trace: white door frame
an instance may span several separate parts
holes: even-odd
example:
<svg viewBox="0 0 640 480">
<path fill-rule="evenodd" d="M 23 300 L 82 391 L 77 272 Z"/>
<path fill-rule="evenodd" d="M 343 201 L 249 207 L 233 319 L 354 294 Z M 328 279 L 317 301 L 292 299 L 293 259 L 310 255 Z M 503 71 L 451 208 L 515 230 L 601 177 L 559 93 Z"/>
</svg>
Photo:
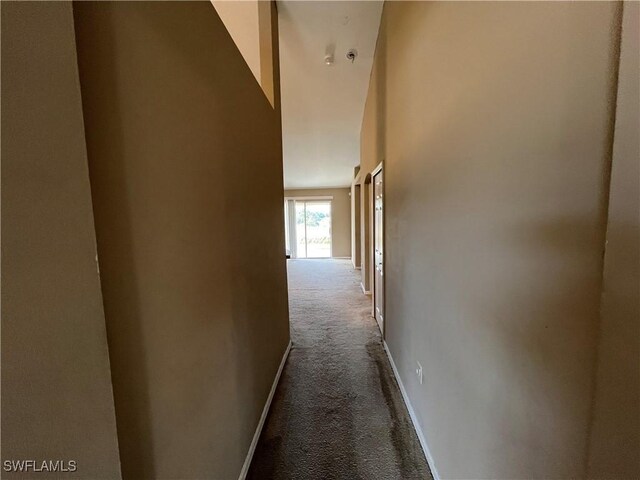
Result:
<svg viewBox="0 0 640 480">
<path fill-rule="evenodd" d="M 372 305 L 372 315 L 378 324 L 384 339 L 386 320 L 385 310 L 386 302 L 384 298 L 385 290 L 385 256 L 384 226 L 385 222 L 384 217 L 384 205 L 380 225 L 376 225 L 375 194 L 375 176 L 383 171 L 383 162 L 381 162 L 371 171 L 371 209 L 372 215 L 371 229 L 371 235 L 370 262 L 372 275 L 371 279 Z M 382 241 L 382 294 L 383 300 L 382 311 L 380 314 L 380 322 L 377 321 L 376 314 L 376 298 L 375 277 L 376 273 L 375 254 L 375 242 L 376 228 L 380 228 L 383 240 Z M 382 185 L 383 205 L 384 203 L 384 179 Z"/>
<path fill-rule="evenodd" d="M 333 258 L 333 196 L 284 196 L 285 202 L 293 201 L 294 209 L 288 208 L 289 216 L 291 221 L 289 229 L 290 235 L 289 242 L 290 244 L 291 258 L 298 258 L 297 245 L 296 220 L 295 203 L 298 202 L 304 203 L 325 202 L 329 203 L 331 214 L 330 239 L 331 237 L 330 246 L 329 257 L 303 257 L 306 259 L 316 259 Z M 305 224 L 305 231 L 306 229 L 306 222 Z"/>
</svg>

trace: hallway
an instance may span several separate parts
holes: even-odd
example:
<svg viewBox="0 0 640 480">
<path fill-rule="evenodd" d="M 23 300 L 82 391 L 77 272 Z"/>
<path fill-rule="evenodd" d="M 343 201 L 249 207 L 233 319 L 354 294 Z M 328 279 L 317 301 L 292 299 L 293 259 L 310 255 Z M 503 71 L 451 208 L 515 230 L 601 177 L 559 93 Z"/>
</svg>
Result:
<svg viewBox="0 0 640 480">
<path fill-rule="evenodd" d="M 1 479 L 207 480 L 640 479 L 640 2 L 508 2 L 267 0 L 155 1 L 0 1 L 2 127 L 0 289 Z"/>
<path fill-rule="evenodd" d="M 255 479 L 303 478 L 308 479 L 351 479 L 366 478 L 405 479 L 432 478 L 384 350 L 379 331 L 370 313 L 370 299 L 362 294 L 359 284 L 359 272 L 353 270 L 349 260 L 289 260 L 288 275 L 292 347 L 275 395 L 271 409 L 257 447 L 248 477 Z"/>
</svg>

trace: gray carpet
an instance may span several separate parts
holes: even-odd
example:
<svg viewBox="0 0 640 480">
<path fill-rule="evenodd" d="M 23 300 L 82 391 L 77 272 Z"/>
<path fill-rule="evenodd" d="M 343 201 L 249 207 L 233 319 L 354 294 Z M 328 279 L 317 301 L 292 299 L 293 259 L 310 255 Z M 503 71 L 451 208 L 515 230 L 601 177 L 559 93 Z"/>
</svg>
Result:
<svg viewBox="0 0 640 480">
<path fill-rule="evenodd" d="M 362 294 L 359 284 L 359 271 L 355 271 L 348 260 L 289 260 L 288 269 L 292 348 L 284 369 L 248 475 L 249 479 L 428 479 L 432 478 L 384 350 L 375 320 L 370 315 L 370 299 Z"/>
</svg>

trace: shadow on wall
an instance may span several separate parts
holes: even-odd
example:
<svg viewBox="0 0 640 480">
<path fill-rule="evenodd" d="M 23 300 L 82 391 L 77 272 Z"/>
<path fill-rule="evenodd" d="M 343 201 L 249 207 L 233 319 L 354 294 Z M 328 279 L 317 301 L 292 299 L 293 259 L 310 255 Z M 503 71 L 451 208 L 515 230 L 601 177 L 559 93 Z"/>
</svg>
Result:
<svg viewBox="0 0 640 480">
<path fill-rule="evenodd" d="M 127 187 L 127 158 L 125 154 L 125 134 L 122 122 L 91 118 L 88 108 L 101 98 L 108 99 L 114 118 L 123 118 L 121 97 L 118 86 L 115 40 L 117 34 L 110 28 L 102 28 L 103 42 L 91 42 L 92 28 L 98 21 L 106 25 L 116 20 L 106 4 L 101 10 L 91 8 L 90 4 L 75 3 L 73 7 L 85 119 L 85 125 L 98 249 L 115 401 L 123 478 L 155 478 L 151 410 L 147 362 L 148 356 L 140 307 L 140 280 L 135 269 L 135 257 L 131 189 Z M 91 55 L 101 59 L 100 69 L 91 68 L 91 64 L 84 56 L 91 49 Z M 96 161 L 96 151 L 109 152 L 109 162 Z M 114 204 L 109 200 L 115 196 L 119 200 Z M 119 294 L 127 291 L 126 298 Z"/>
<path fill-rule="evenodd" d="M 374 136 L 375 144 L 374 156 L 366 162 L 366 172 L 371 173 L 380 162 L 384 161 L 386 155 L 387 125 L 386 110 L 387 112 L 387 97 L 386 92 L 387 81 L 385 72 L 387 65 L 387 52 L 386 29 L 384 23 L 384 16 L 381 16 L 381 20 L 375 53 L 380 56 L 373 65 L 372 76 L 369 83 L 373 83 L 375 103 L 375 132 Z"/>
<path fill-rule="evenodd" d="M 372 290 L 373 274 L 373 261 L 372 254 L 373 234 L 372 230 L 373 221 L 371 173 L 385 158 L 386 152 L 386 79 L 385 72 L 386 66 L 386 35 L 384 23 L 384 5 L 376 46 L 376 60 L 373 64 L 369 84 L 369 92 L 366 100 L 360 142 L 360 170 L 358 175 L 361 180 L 359 192 L 360 196 L 360 260 L 362 283 L 363 289 L 368 292 Z"/>
<path fill-rule="evenodd" d="M 371 267 L 372 263 L 371 249 L 372 243 L 372 233 L 371 235 L 372 226 L 371 175 L 366 173 L 362 182 L 361 189 L 362 197 L 361 202 L 361 213 L 360 217 L 361 223 L 361 256 L 361 279 L 363 290 L 369 294 L 371 291 L 371 285 L 373 276 Z"/>
<path fill-rule="evenodd" d="M 640 289 L 639 273 L 640 263 L 640 227 L 636 224 L 627 224 L 617 221 L 613 230 L 610 223 L 607 235 L 608 248 L 604 263 L 612 270 L 605 269 L 605 281 L 602 302 L 602 317 L 599 334 L 598 369 L 595 373 L 594 402 L 590 432 L 589 467 L 589 478 L 595 479 L 607 476 L 619 478 L 634 478 L 640 470 L 640 412 L 638 408 L 640 401 L 640 337 L 639 333 L 640 311 L 638 296 Z"/>
<path fill-rule="evenodd" d="M 209 2 L 161 3 L 74 3 L 90 170 L 109 339 L 123 476 L 127 478 L 229 478 L 238 476 L 288 339 L 288 313 L 282 212 L 282 165 L 279 111 L 272 108 Z"/>
<path fill-rule="evenodd" d="M 385 164 L 387 340 L 443 476 L 468 477 L 563 476 L 584 475 L 598 328 L 607 187 L 606 173 L 611 157 L 612 108 L 615 79 L 605 73 L 615 54 L 615 41 L 608 41 L 620 15 L 615 6 L 536 5 L 523 12 L 522 5 L 486 5 L 416 4 L 386 4 L 378 45 L 400 53 L 388 58 L 378 50 L 367 110 L 387 117 L 385 138 L 369 133 L 382 123 L 379 119 L 364 118 L 362 154 L 371 159 L 372 144 L 383 144 Z M 585 47 L 583 34 L 591 24 L 597 29 L 597 54 Z M 411 374 L 416 359 L 424 358 L 426 391 Z M 563 32 L 560 41 L 552 35 L 539 39 L 542 20 Z M 575 82 L 576 75 L 594 71 L 598 73 L 586 86 Z M 547 81 L 528 73 L 543 65 L 550 72 Z M 468 25 L 467 36 L 452 33 L 452 25 Z M 500 38 L 509 38 L 513 48 L 501 48 Z M 382 105 L 372 109 L 373 95 Z M 464 442 L 453 433 L 463 431 Z M 444 43 L 453 56 L 444 55 Z M 611 31 L 604 31 L 610 17 Z"/>
</svg>

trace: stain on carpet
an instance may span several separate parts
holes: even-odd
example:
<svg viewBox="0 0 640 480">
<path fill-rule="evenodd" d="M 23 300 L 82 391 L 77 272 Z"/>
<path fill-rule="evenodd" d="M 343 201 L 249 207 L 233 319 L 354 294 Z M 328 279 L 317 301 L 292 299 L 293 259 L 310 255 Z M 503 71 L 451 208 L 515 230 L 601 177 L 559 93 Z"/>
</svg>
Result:
<svg viewBox="0 0 640 480">
<path fill-rule="evenodd" d="M 288 270 L 292 347 L 278 386 L 247 477 L 255 480 L 282 479 L 432 479 L 430 472 L 388 361 L 377 325 L 371 315 L 370 298 L 361 293 L 359 272 L 352 269 L 349 260 L 288 260 Z"/>
</svg>

